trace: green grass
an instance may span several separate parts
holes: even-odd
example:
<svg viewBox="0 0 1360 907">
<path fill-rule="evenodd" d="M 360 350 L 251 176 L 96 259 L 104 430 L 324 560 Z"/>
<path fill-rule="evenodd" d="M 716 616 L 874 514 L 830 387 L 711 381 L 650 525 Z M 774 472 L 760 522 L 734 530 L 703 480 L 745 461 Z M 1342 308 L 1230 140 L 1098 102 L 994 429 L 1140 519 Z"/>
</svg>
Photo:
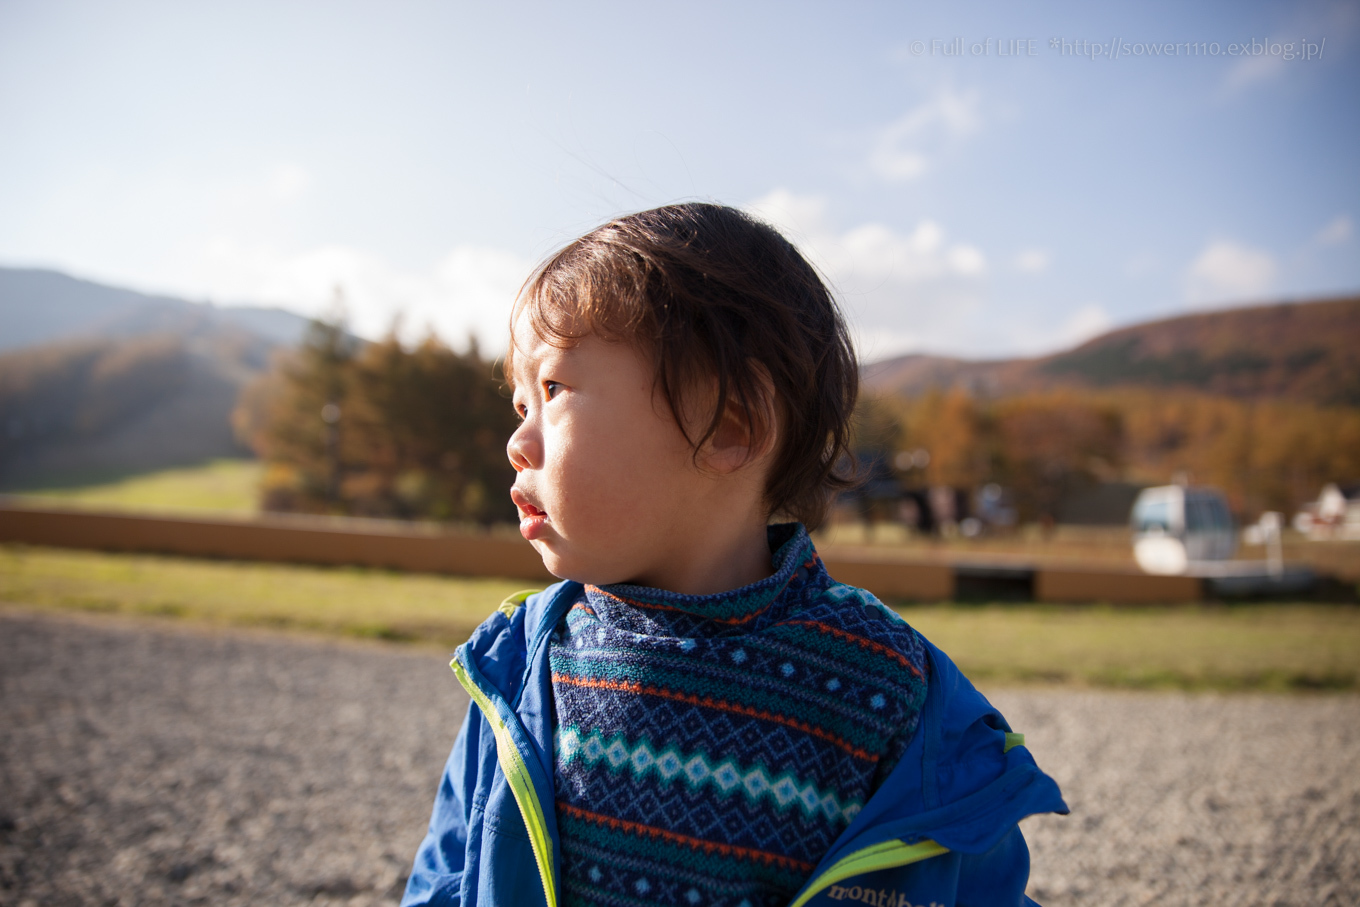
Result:
<svg viewBox="0 0 1360 907">
<path fill-rule="evenodd" d="M 1276 690 L 1356 689 L 1360 684 L 1360 608 L 1352 605 L 1272 604 L 1129 608 L 1036 605 L 953 605 L 902 607 L 897 610 L 924 635 L 954 658 L 971 678 L 980 684 L 1063 683 L 1112 687 L 1241 690 Z"/>
<path fill-rule="evenodd" d="M 136 511 L 195 511 L 251 515 L 258 511 L 258 490 L 262 467 L 258 461 L 223 459 L 196 466 L 166 470 L 107 481 L 74 486 L 23 491 L 13 496 L 18 500 L 42 504 Z"/>
<path fill-rule="evenodd" d="M 339 635 L 459 644 L 507 595 L 526 586 L 524 580 L 466 579 L 353 568 L 326 568 L 4 546 L 0 548 L 0 602 L 38 608 L 176 617 L 214 624 L 299 629 Z"/>
<path fill-rule="evenodd" d="M 1110 687 L 1281 691 L 1360 688 L 1360 607 L 1300 604 L 1134 608 L 943 604 L 899 607 L 904 617 L 949 654 L 980 685 L 993 687 L 1019 683 L 1048 683 Z M 0 602 L 25 607 L 159 616 L 215 624 L 306 630 L 330 634 L 456 645 L 523 581 L 443 577 L 351 568 L 325 568 L 0 546 Z"/>
</svg>

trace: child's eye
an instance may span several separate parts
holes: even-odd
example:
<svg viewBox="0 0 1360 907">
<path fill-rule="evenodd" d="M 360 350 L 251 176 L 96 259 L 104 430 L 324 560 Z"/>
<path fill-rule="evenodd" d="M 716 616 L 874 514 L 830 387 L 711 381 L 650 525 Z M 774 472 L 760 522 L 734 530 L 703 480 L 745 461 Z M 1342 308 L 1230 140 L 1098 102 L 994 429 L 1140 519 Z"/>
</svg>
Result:
<svg viewBox="0 0 1360 907">
<path fill-rule="evenodd" d="M 557 392 L 563 388 L 563 384 L 549 380 L 543 383 L 544 399 L 549 400 L 553 399 Z"/>
</svg>

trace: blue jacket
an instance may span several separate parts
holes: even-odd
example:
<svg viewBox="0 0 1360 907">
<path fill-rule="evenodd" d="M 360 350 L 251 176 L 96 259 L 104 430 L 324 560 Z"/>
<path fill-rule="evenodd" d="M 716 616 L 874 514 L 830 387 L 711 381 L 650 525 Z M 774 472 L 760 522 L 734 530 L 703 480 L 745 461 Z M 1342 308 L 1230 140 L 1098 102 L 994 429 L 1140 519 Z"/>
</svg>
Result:
<svg viewBox="0 0 1360 907">
<path fill-rule="evenodd" d="M 1027 904 L 1028 851 L 1017 823 L 1031 813 L 1068 812 L 1055 782 L 1039 770 L 1022 740 L 944 654 L 927 642 L 931 671 L 918 733 L 894 770 L 833 845 L 789 907 L 823 907 L 854 903 L 898 907 Z M 560 858 L 554 808 L 553 703 L 548 653 L 550 633 L 583 589 L 579 584 L 564 581 L 540 593 L 512 595 L 457 651 L 451 667 L 473 700 L 440 782 L 427 836 L 419 848 L 401 907 L 425 905 L 557 907 Z"/>
</svg>

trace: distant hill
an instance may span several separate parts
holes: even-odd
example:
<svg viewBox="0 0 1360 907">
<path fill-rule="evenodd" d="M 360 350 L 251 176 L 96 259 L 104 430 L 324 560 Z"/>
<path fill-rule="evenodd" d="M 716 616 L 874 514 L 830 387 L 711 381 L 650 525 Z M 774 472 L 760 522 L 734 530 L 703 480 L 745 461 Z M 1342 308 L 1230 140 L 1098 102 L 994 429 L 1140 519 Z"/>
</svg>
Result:
<svg viewBox="0 0 1360 907">
<path fill-rule="evenodd" d="M 51 270 L 0 268 L 0 352 L 57 341 L 85 337 L 130 337 L 157 334 L 192 335 L 220 328 L 241 329 L 276 345 L 293 346 L 300 340 L 308 319 L 278 308 L 221 307 L 164 296 L 155 296 L 87 281 Z"/>
<path fill-rule="evenodd" d="M 1160 389 L 1185 388 L 1243 398 L 1295 399 L 1330 405 L 1360 406 L 1360 297 L 1258 306 L 1182 316 L 1128 327 L 1108 333 L 1068 351 L 1036 359 L 970 360 L 913 354 L 869 364 L 862 369 L 863 385 L 869 390 L 914 396 L 933 388 L 962 388 L 981 395 L 998 396 L 1063 387 L 1086 389 L 1133 387 Z"/>
<path fill-rule="evenodd" d="M 305 318 L 277 309 L 223 308 L 104 286 L 51 271 L 0 269 L 0 489 L 31 487 L 188 464 L 216 457 L 249 455 L 233 437 L 229 417 L 242 386 L 267 367 L 274 350 L 297 345 L 308 323 Z"/>
<path fill-rule="evenodd" d="M 7 489 L 66 483 L 194 463 L 213 458 L 249 455 L 232 437 L 230 414 L 242 385 L 266 362 L 270 346 L 253 337 L 184 338 L 167 333 L 141 337 L 62 342 L 0 355 L 0 488 Z"/>
</svg>

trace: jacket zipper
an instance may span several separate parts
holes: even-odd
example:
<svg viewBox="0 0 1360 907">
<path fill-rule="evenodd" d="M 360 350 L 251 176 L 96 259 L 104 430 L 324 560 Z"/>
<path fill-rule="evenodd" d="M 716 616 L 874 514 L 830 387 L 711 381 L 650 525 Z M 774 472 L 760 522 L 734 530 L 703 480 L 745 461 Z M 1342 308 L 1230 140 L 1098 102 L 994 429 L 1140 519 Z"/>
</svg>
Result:
<svg viewBox="0 0 1360 907">
<path fill-rule="evenodd" d="M 809 882 L 789 907 L 801 907 L 812 898 L 831 885 L 860 874 L 903 866 L 946 853 L 948 849 L 932 840 L 925 839 L 913 844 L 908 844 L 899 840 L 886 841 L 857 850 L 840 859 L 820 875 Z M 1025 743 L 1024 733 L 1006 732 L 1002 753 Z"/>
<path fill-rule="evenodd" d="M 472 680 L 463 664 L 455 657 L 450 664 L 458 680 L 476 704 L 491 726 L 495 738 L 498 761 L 505 775 L 526 827 L 548 907 L 557 907 L 556 893 L 551 842 L 541 805 L 522 755 L 512 739 L 509 728 L 496 709 L 489 696 Z"/>
<path fill-rule="evenodd" d="M 789 907 L 801 907 L 820 892 L 836 883 L 861 874 L 903 866 L 946 853 L 948 849 L 932 840 L 927 839 L 910 845 L 898 840 L 886 841 L 857 850 L 840 859 L 820 875 L 811 880 Z"/>
</svg>

